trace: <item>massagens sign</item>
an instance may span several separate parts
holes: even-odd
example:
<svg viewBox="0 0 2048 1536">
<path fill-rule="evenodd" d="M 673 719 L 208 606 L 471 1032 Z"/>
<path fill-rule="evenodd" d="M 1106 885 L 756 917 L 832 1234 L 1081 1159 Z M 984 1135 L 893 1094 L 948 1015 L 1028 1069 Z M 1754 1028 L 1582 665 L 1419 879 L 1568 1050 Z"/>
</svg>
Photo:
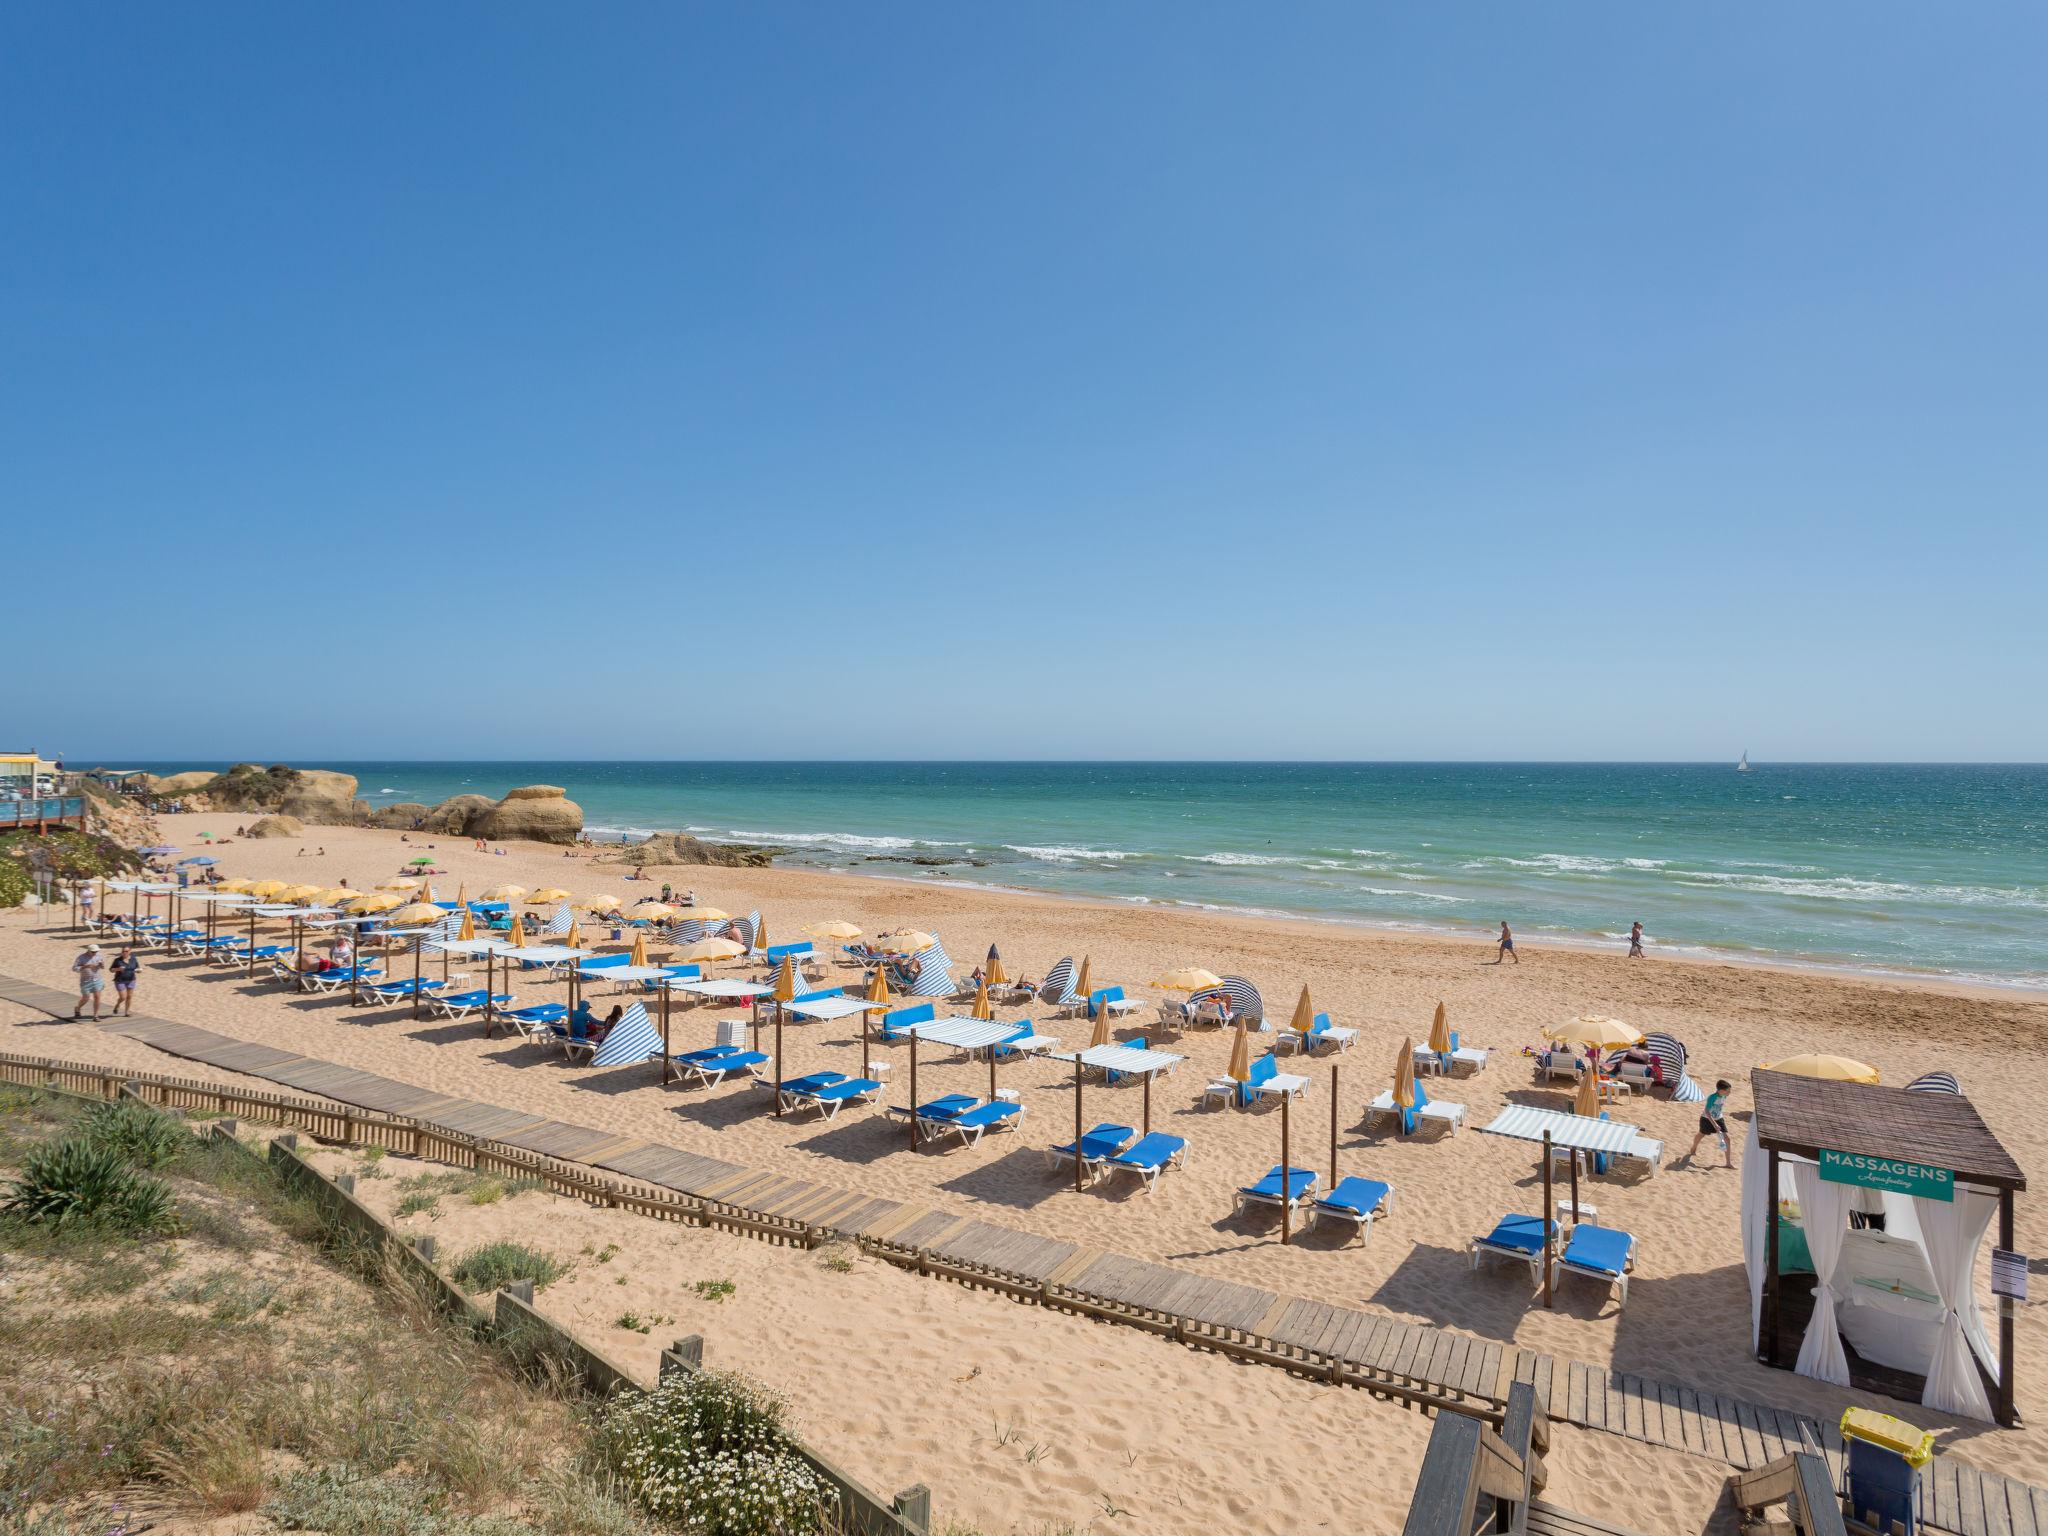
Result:
<svg viewBox="0 0 2048 1536">
<path fill-rule="evenodd" d="M 1828 1150 L 1819 1152 L 1821 1177 L 1827 1181 L 1901 1193 L 1934 1200 L 1953 1201 L 1953 1171 L 1907 1160 L 1875 1157 Z"/>
</svg>

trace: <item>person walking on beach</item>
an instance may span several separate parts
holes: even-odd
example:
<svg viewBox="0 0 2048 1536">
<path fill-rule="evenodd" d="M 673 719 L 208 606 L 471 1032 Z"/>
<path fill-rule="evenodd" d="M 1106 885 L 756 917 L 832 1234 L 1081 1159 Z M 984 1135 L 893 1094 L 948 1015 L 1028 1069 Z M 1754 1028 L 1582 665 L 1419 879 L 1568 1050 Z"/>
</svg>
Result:
<svg viewBox="0 0 2048 1536">
<path fill-rule="evenodd" d="M 1519 957 L 1516 953 L 1512 933 L 1508 923 L 1503 920 L 1500 926 L 1500 933 L 1497 940 L 1498 949 L 1496 959 L 1493 963 L 1498 965 L 1511 956 L 1519 965 Z"/>
<path fill-rule="evenodd" d="M 83 1018 L 86 1001 L 90 998 L 95 1021 L 101 1017 L 102 995 L 105 976 L 105 964 L 98 944 L 89 944 L 74 961 L 73 968 L 79 978 L 79 995 L 73 1016 L 74 1020 Z"/>
<path fill-rule="evenodd" d="M 1717 1136 L 1724 1155 L 1724 1167 L 1733 1168 L 1731 1143 L 1725 1117 L 1725 1106 L 1733 1088 L 1728 1080 L 1722 1079 L 1716 1082 L 1714 1092 L 1708 1096 L 1703 1105 L 1694 1142 L 1686 1155 L 1686 1161 L 1691 1162 L 1696 1156 L 1700 1143 L 1709 1135 Z"/>
<path fill-rule="evenodd" d="M 1633 923 L 1629 935 L 1629 943 L 1628 958 L 1644 958 L 1643 939 L 1643 927 L 1639 920 Z"/>
<path fill-rule="evenodd" d="M 111 968 L 116 994 L 116 1001 L 113 1011 L 114 1016 L 126 1015 L 132 1018 L 132 1002 L 139 972 L 139 960 L 132 945 L 121 948 Z"/>
<path fill-rule="evenodd" d="M 89 929 L 93 924 L 96 896 L 95 886 L 88 882 L 79 891 L 79 907 L 82 920 Z"/>
</svg>

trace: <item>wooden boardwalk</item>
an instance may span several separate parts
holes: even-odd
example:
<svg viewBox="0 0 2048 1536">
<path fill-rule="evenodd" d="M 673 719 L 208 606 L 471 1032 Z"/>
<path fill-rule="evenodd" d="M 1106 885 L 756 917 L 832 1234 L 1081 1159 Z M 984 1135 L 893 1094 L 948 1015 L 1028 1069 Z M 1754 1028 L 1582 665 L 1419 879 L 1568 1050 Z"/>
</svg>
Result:
<svg viewBox="0 0 2048 1536">
<path fill-rule="evenodd" d="M 1409 1403 L 1499 1417 L 1510 1383 L 1529 1380 L 1553 1419 L 1749 1471 L 1801 1447 L 1822 1452 L 1839 1479 L 1844 1455 L 1838 1429 L 1793 1413 L 1355 1308 L 1290 1296 L 935 1209 L 762 1171 L 676 1148 L 468 1100 L 172 1021 L 139 1017 L 102 1021 L 99 1027 L 164 1051 L 374 1112 L 400 1116 L 607 1172 L 747 1213 L 783 1219 L 870 1246 L 908 1267 L 1004 1291 L 1041 1304 L 1128 1323 L 1187 1343 L 1376 1391 Z M 1959 1536 L 2048 1536 L 2048 1491 L 1939 1455 L 1926 1471 L 1924 1523 Z M 74 996 L 0 975 L 0 999 L 68 1019 Z"/>
</svg>

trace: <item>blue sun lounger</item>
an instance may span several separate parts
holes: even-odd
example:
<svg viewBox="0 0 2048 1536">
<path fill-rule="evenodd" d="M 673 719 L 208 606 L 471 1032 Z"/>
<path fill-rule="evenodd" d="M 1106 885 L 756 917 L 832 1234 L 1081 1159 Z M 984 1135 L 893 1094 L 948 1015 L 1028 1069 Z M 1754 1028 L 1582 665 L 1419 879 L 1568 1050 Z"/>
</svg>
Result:
<svg viewBox="0 0 2048 1536">
<path fill-rule="evenodd" d="M 489 994 L 479 989 L 465 992 L 438 995 L 431 1000 L 431 1011 L 451 1019 L 460 1019 L 483 1009 L 488 1001 L 494 1011 L 506 1009 L 513 1000 L 513 994 Z"/>
<path fill-rule="evenodd" d="M 1618 1230 L 1581 1223 L 1573 1226 L 1563 1250 L 1555 1259 L 1556 1267 L 1597 1280 L 1618 1290 L 1618 1306 L 1625 1307 L 1630 1272 L 1634 1267 L 1637 1243 L 1633 1235 Z"/>
<path fill-rule="evenodd" d="M 569 1011 L 564 1003 L 549 1002 L 506 1011 L 500 1014 L 494 1009 L 494 1017 L 502 1019 L 528 1039 L 545 1038 L 550 1027 L 566 1019 Z"/>
<path fill-rule="evenodd" d="M 1509 1215 L 1501 1219 L 1490 1234 L 1470 1239 L 1471 1268 L 1476 1270 L 1483 1255 L 1492 1254 L 1528 1264 L 1533 1282 L 1541 1284 L 1545 1241 L 1545 1223 L 1539 1216 Z M 1549 1235 L 1554 1239 L 1559 1231 L 1554 1221 L 1548 1225 Z"/>
<path fill-rule="evenodd" d="M 717 1087 L 726 1076 L 736 1071 L 745 1072 L 759 1080 L 759 1069 L 768 1065 L 771 1059 L 763 1053 L 722 1046 L 700 1051 L 676 1054 L 672 1059 L 682 1077 L 707 1087 Z"/>
<path fill-rule="evenodd" d="M 887 1112 L 890 1117 L 921 1122 L 949 1119 L 975 1106 L 979 1101 L 973 1095 L 949 1094 L 920 1105 L 915 1110 L 901 1106 L 892 1106 Z"/>
<path fill-rule="evenodd" d="M 1319 1176 L 1315 1170 L 1275 1165 L 1264 1177 L 1252 1185 L 1241 1187 L 1238 1192 L 1238 1210 L 1241 1214 L 1252 1204 L 1297 1207 L 1311 1196 Z"/>
<path fill-rule="evenodd" d="M 387 1002 L 408 999 L 417 993 L 422 995 L 444 989 L 448 983 L 433 979 L 407 977 L 366 987 L 360 989 L 374 999 Z"/>
<path fill-rule="evenodd" d="M 832 1120 L 841 1108 L 850 1103 L 872 1102 L 882 1085 L 874 1080 L 854 1078 L 835 1072 L 824 1072 L 783 1082 L 777 1087 L 782 1107 L 791 1110 L 806 1108 L 817 1109 L 825 1120 Z"/>
<path fill-rule="evenodd" d="M 1105 1173 L 1124 1171 L 1137 1174 L 1148 1193 L 1154 1192 L 1161 1173 L 1184 1162 L 1187 1145 L 1185 1138 L 1154 1132 L 1145 1135 L 1135 1144 L 1105 1160 Z"/>
<path fill-rule="evenodd" d="M 1102 1122 L 1080 1137 L 1079 1150 L 1084 1176 L 1091 1183 L 1103 1175 L 1106 1160 L 1125 1149 L 1137 1135 L 1132 1127 Z M 1076 1157 L 1076 1144 L 1071 1142 L 1047 1148 L 1046 1158 L 1049 1169 L 1071 1165 Z"/>
<path fill-rule="evenodd" d="M 1393 1192 L 1389 1184 L 1356 1176 L 1346 1176 L 1315 1202 L 1312 1219 L 1319 1224 L 1325 1220 L 1350 1222 L 1369 1241 L 1374 1220 L 1390 1211 Z"/>
<path fill-rule="evenodd" d="M 986 1132 L 996 1130 L 1014 1130 L 1023 1113 L 1023 1106 L 1016 1102 L 998 1100 L 980 1103 L 960 1114 L 933 1123 L 925 1129 L 926 1139 L 937 1139 L 949 1134 L 958 1135 L 965 1146 L 974 1146 Z"/>
</svg>

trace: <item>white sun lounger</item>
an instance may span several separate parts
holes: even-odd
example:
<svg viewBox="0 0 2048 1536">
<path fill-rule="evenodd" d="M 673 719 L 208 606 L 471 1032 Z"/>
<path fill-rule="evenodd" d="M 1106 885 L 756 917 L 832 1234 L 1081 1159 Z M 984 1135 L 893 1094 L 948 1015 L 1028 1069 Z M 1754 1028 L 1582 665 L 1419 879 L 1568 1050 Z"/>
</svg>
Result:
<svg viewBox="0 0 2048 1536">
<path fill-rule="evenodd" d="M 1465 1105 L 1431 1099 L 1418 1112 L 1420 1120 L 1442 1123 L 1453 1136 L 1462 1123 L 1465 1113 Z M 1385 1117 L 1398 1120 L 1399 1114 L 1391 1089 L 1381 1092 L 1367 1107 L 1367 1120 Z"/>
</svg>

